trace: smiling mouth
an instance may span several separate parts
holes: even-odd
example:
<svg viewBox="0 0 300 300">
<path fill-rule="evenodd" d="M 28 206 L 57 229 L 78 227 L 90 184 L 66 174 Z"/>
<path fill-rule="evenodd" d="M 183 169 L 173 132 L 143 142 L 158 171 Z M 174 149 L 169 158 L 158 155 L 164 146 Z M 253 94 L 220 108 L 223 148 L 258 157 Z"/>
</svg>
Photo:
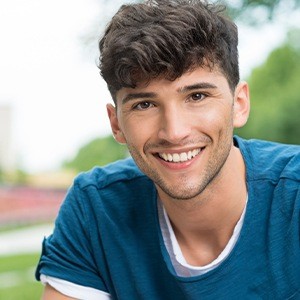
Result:
<svg viewBox="0 0 300 300">
<path fill-rule="evenodd" d="M 203 149 L 204 148 L 199 148 L 187 152 L 175 153 L 158 153 L 158 156 L 162 159 L 167 162 L 171 162 L 178 163 L 185 162 L 191 160 L 199 154 Z"/>
</svg>

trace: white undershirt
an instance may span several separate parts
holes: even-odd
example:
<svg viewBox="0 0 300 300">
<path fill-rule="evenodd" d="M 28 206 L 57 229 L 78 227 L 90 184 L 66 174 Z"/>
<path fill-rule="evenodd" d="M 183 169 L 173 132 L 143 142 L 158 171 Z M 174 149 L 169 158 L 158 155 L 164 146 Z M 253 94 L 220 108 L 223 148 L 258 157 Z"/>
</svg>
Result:
<svg viewBox="0 0 300 300">
<path fill-rule="evenodd" d="M 160 201 L 158 201 L 158 209 L 160 225 L 165 245 L 170 257 L 173 266 L 178 276 L 187 277 L 201 275 L 210 271 L 217 267 L 227 258 L 237 241 L 243 224 L 246 208 L 246 204 L 244 209 L 240 218 L 235 227 L 232 235 L 226 246 L 217 258 L 210 263 L 204 266 L 193 266 L 187 263 L 184 257 L 175 235 L 168 216 L 166 211 Z"/>
<path fill-rule="evenodd" d="M 42 274 L 41 277 L 41 282 L 44 284 L 48 283 L 50 285 L 55 289 L 61 293 L 65 295 L 76 299 L 83 300 L 112 300 L 111 296 L 107 293 L 103 291 L 92 288 L 79 285 L 60 279 L 54 277 L 48 276 Z"/>
<path fill-rule="evenodd" d="M 239 237 L 243 223 L 246 209 L 246 205 L 240 218 L 234 229 L 233 234 L 226 246 L 219 256 L 213 261 L 205 266 L 197 267 L 188 264 L 185 259 L 178 243 L 166 211 L 161 202 L 162 201 L 158 201 L 158 211 L 159 221 L 164 242 L 172 263 L 177 275 L 184 277 L 197 276 L 209 272 L 218 266 L 227 258 L 237 241 Z M 92 288 L 79 285 L 60 279 L 41 274 L 41 280 L 43 284 L 47 283 L 61 293 L 67 296 L 82 300 L 112 300 L 111 296 L 106 292 Z"/>
</svg>

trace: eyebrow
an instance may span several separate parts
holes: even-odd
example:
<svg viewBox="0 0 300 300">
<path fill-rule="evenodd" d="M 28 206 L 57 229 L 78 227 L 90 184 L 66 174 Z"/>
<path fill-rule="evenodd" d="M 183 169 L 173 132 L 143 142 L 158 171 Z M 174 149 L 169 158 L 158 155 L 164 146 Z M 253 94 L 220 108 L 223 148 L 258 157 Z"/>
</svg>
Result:
<svg viewBox="0 0 300 300">
<path fill-rule="evenodd" d="M 138 99 L 149 98 L 154 98 L 158 95 L 157 94 L 152 92 L 148 92 L 146 93 L 131 93 L 127 95 L 122 100 L 122 104 L 124 104 L 132 100 Z"/>
<path fill-rule="evenodd" d="M 178 89 L 178 92 L 181 93 L 185 93 L 189 91 L 191 91 L 197 89 L 216 89 L 217 87 L 217 86 L 211 83 L 207 82 L 200 82 L 202 83 L 197 83 L 190 85 L 188 85 Z"/>
</svg>

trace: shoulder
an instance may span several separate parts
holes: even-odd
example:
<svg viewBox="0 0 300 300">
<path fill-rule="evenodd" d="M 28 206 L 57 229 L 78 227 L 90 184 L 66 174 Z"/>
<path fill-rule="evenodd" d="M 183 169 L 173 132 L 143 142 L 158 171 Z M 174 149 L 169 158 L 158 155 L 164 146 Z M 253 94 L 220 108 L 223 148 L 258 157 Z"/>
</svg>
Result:
<svg viewBox="0 0 300 300">
<path fill-rule="evenodd" d="M 97 212 L 98 215 L 102 215 L 101 212 L 110 213 L 123 212 L 124 216 L 130 214 L 130 208 L 138 206 L 147 199 L 155 199 L 156 191 L 153 182 L 143 173 L 139 169 L 131 158 L 118 161 L 103 167 L 96 167 L 89 171 L 79 174 L 75 179 L 67 194 L 61 210 L 65 210 L 81 211 L 84 215 L 88 216 L 91 211 Z"/>
<path fill-rule="evenodd" d="M 139 169 L 132 158 L 129 158 L 117 161 L 103 167 L 96 167 L 89 171 L 81 173 L 75 179 L 72 188 L 75 194 L 80 195 L 83 199 L 84 195 L 90 198 L 98 198 L 101 194 L 101 198 L 105 198 L 105 194 L 110 198 L 117 196 L 117 198 L 122 198 L 134 193 L 139 196 L 150 193 L 153 189 L 153 182 L 143 173 Z"/>
<path fill-rule="evenodd" d="M 281 179 L 289 179 L 300 182 L 300 146 L 294 145 L 290 145 L 254 139 L 246 140 L 238 137 L 234 137 L 235 145 L 240 148 L 246 164 L 248 175 L 251 179 L 269 179 L 273 181 L 277 181 Z"/>
<path fill-rule="evenodd" d="M 132 158 L 127 158 L 129 159 L 120 160 L 102 167 L 95 167 L 89 171 L 81 173 L 74 179 L 74 184 L 83 189 L 89 186 L 93 186 L 99 189 L 101 189 L 113 184 L 124 181 L 131 181 L 142 177 L 142 178 L 146 177 L 138 168 Z"/>
</svg>

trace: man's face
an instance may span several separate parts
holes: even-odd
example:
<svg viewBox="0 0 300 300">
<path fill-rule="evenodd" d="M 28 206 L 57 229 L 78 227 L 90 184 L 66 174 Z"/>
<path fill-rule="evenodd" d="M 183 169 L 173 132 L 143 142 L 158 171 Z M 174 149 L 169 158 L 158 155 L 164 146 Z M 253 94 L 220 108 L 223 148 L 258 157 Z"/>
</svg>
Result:
<svg viewBox="0 0 300 300">
<path fill-rule="evenodd" d="M 219 72 L 203 68 L 198 68 L 193 71 L 184 74 L 173 82 L 163 78 L 156 78 L 146 85 L 140 85 L 136 88 L 124 88 L 117 92 L 117 109 L 110 105 L 107 107 L 113 132 L 117 141 L 122 143 L 126 143 L 133 158 L 141 170 L 154 181 L 159 193 L 160 197 L 168 196 L 175 199 L 188 199 L 193 198 L 202 193 L 217 176 L 226 164 L 233 148 L 232 140 L 234 125 L 241 126 L 246 121 L 240 117 L 243 106 L 239 103 L 243 97 L 248 97 L 246 84 L 236 90 L 234 96 L 230 89 L 226 78 Z"/>
</svg>

